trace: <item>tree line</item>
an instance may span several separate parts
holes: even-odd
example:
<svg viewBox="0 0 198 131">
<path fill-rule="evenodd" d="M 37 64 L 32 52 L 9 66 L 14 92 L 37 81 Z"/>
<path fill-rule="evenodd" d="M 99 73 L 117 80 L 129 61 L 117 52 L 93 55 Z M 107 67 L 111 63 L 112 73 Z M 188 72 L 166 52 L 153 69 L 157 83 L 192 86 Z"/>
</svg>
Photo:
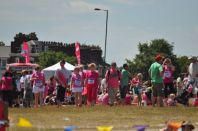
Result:
<svg viewBox="0 0 198 131">
<path fill-rule="evenodd" d="M 144 77 L 145 80 L 149 78 L 148 73 L 148 69 L 149 69 L 151 64 L 154 62 L 154 58 L 157 54 L 161 54 L 164 58 L 169 58 L 172 60 L 172 64 L 176 67 L 176 69 L 174 73 L 174 77 L 178 77 L 182 73 L 187 73 L 188 65 L 189 65 L 188 56 L 178 56 L 173 52 L 174 46 L 174 45 L 169 43 L 169 42 L 164 39 L 154 39 L 149 42 L 139 43 L 138 45 L 138 49 L 139 53 L 131 60 L 130 59 L 126 59 L 127 64 L 128 63 L 130 71 L 133 74 L 135 74 L 139 72 L 143 73 Z"/>
</svg>

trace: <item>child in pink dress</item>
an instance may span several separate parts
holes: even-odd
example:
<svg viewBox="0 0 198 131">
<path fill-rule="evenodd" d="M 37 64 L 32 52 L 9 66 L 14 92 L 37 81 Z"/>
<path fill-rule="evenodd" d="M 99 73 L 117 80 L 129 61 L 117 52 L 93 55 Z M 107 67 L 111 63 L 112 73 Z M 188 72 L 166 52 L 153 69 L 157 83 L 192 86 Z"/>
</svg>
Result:
<svg viewBox="0 0 198 131">
<path fill-rule="evenodd" d="M 82 92 L 84 84 L 84 79 L 82 75 L 80 75 L 80 67 L 76 66 L 74 70 L 74 74 L 73 72 L 71 79 L 71 84 L 72 92 L 74 93 L 75 99 L 75 104 L 77 107 L 81 107 L 82 105 Z"/>
</svg>

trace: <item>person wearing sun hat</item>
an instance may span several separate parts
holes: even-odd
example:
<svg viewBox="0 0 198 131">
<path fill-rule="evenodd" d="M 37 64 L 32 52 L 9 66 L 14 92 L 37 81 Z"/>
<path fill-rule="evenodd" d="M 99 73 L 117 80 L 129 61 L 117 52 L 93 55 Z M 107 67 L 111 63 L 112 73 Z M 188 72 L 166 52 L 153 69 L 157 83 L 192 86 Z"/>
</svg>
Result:
<svg viewBox="0 0 198 131">
<path fill-rule="evenodd" d="M 153 106 L 155 106 L 155 102 L 157 99 L 157 105 L 159 106 L 163 106 L 162 96 L 163 96 L 162 90 L 164 86 L 163 83 L 163 69 L 162 64 L 163 60 L 162 62 L 163 59 L 161 55 L 159 53 L 157 56 L 156 54 L 155 61 L 151 66 L 150 65 L 149 71 L 148 71 L 151 78 L 152 83 L 153 87 L 152 94 L 152 102 Z"/>
</svg>

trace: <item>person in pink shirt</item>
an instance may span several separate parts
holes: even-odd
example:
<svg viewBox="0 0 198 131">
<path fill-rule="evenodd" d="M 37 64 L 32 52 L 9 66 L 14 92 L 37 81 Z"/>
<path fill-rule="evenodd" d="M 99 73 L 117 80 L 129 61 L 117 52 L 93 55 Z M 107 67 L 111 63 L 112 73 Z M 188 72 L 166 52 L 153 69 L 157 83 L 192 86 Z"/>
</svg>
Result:
<svg viewBox="0 0 198 131">
<path fill-rule="evenodd" d="M 96 102 L 97 94 L 98 87 L 99 83 L 99 75 L 97 71 L 96 70 L 96 65 L 93 63 L 92 63 L 88 65 L 89 69 L 86 73 L 85 86 L 86 84 L 87 92 L 87 105 L 89 105 L 94 106 Z"/>
<path fill-rule="evenodd" d="M 8 70 L 7 69 L 3 76 L 1 80 L 2 82 L 1 90 L 3 94 L 3 100 L 9 104 L 9 107 L 12 107 L 13 101 L 13 82 L 12 73 Z"/>
<path fill-rule="evenodd" d="M 139 82 L 139 79 L 137 74 L 135 74 L 130 83 L 131 83 L 131 85 L 133 89 L 133 94 L 136 94 L 137 95 L 138 90 L 137 86 Z"/>
<path fill-rule="evenodd" d="M 113 62 L 112 61 L 111 66 L 109 70 L 108 69 L 105 76 L 106 80 L 108 87 L 107 85 L 109 97 L 109 105 L 112 106 L 113 106 L 116 99 L 116 97 L 119 87 L 119 82 L 121 77 L 121 73 L 120 72 L 117 68 L 117 66 L 115 62 Z"/>
<path fill-rule="evenodd" d="M 73 72 L 71 79 L 71 84 L 72 92 L 74 93 L 75 99 L 75 103 L 76 107 L 81 107 L 82 105 L 82 92 L 84 84 L 84 79 L 82 75 L 80 73 L 80 67 L 76 66 L 74 70 L 74 74 Z"/>
<path fill-rule="evenodd" d="M 174 94 L 176 93 L 176 89 L 174 89 L 173 80 L 173 73 L 175 69 L 173 65 L 172 64 L 171 60 L 168 58 L 166 58 L 163 63 L 163 69 L 164 71 L 163 76 L 164 86 L 165 84 L 164 93 L 166 100 L 170 94 Z"/>
<path fill-rule="evenodd" d="M 35 68 L 35 72 L 32 74 L 32 78 L 31 78 L 33 85 L 33 91 L 35 99 L 35 103 L 33 104 L 35 104 L 35 108 L 39 107 L 38 106 L 38 102 L 40 98 L 40 105 L 44 104 L 43 103 L 43 94 L 45 82 L 45 78 L 43 73 L 41 71 L 40 66 L 39 66 Z"/>
</svg>

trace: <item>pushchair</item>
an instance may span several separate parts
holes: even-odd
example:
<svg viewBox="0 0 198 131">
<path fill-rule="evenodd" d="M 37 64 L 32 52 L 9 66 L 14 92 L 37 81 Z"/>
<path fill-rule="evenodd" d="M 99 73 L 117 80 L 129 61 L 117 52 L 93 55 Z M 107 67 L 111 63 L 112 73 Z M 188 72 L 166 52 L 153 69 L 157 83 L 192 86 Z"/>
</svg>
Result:
<svg viewBox="0 0 198 131">
<path fill-rule="evenodd" d="M 184 87 L 183 93 L 175 98 L 177 101 L 179 103 L 186 106 L 189 106 L 189 98 L 192 98 L 193 96 L 193 89 L 198 87 L 194 86 L 198 83 L 193 79 L 194 80 L 189 81 L 187 85 L 185 86 Z"/>
</svg>

